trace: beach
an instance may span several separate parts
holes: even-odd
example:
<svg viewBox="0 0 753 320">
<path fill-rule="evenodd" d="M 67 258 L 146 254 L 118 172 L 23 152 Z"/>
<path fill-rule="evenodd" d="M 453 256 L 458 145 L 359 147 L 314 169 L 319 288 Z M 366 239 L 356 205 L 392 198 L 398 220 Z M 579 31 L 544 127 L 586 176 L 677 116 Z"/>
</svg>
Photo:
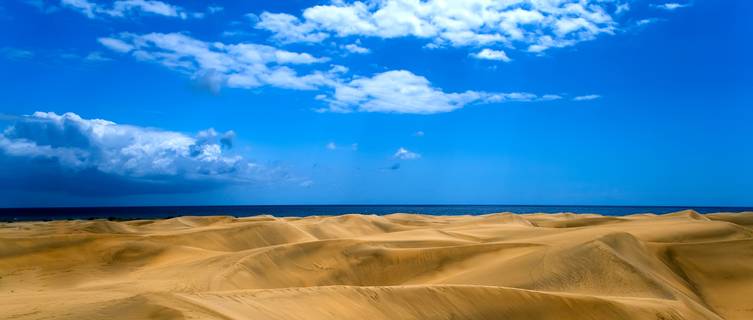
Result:
<svg viewBox="0 0 753 320">
<path fill-rule="evenodd" d="M 637 214 L 625 216 L 604 216 L 596 214 L 524 214 L 502 213 L 479 215 L 443 216 L 412 214 L 275 217 L 186 216 L 168 219 L 118 221 L 100 220 L 75 220 L 0 223 L 0 318 L 5 319 L 658 319 L 753 319 L 753 212 L 701 214 L 688 210 L 665 214 Z"/>
</svg>

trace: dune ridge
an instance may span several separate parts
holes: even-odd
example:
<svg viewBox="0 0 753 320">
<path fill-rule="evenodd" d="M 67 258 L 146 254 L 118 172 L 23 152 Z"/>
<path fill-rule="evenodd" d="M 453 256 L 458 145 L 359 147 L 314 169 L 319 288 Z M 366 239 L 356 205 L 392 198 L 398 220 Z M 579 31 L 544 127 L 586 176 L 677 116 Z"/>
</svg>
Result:
<svg viewBox="0 0 753 320">
<path fill-rule="evenodd" d="M 124 221 L 91 220 L 0 223 L 0 318 L 7 319 L 658 319 L 753 319 L 753 212 L 701 214 L 688 210 L 663 215 L 641 214 L 617 217 L 594 214 L 524 214 L 500 213 L 475 216 L 437 216 L 399 213 L 383 216 L 353 214 L 334 216 L 287 217 L 260 216 L 240 218 L 220 216 Z"/>
</svg>

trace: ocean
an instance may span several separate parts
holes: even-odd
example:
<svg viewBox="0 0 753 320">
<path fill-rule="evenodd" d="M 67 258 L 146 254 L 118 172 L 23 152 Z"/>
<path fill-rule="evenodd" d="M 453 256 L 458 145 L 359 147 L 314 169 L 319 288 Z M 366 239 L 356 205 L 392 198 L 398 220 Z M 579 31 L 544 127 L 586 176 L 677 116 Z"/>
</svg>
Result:
<svg viewBox="0 0 753 320">
<path fill-rule="evenodd" d="M 82 219 L 104 219 L 121 220 L 167 218 L 186 215 L 227 215 L 239 217 L 268 214 L 281 217 L 323 215 L 337 215 L 354 213 L 383 215 L 393 213 L 418 213 L 434 215 L 475 215 L 500 212 L 529 213 L 557 213 L 562 212 L 585 213 L 596 213 L 613 216 L 618 216 L 639 213 L 650 213 L 663 214 L 688 209 L 692 209 L 701 213 L 753 211 L 753 207 L 709 207 L 687 206 L 608 206 L 528 205 L 246 205 L 242 206 L 154 206 L 132 207 L 66 207 L 44 208 L 0 208 L 0 221 L 28 221 Z"/>
</svg>

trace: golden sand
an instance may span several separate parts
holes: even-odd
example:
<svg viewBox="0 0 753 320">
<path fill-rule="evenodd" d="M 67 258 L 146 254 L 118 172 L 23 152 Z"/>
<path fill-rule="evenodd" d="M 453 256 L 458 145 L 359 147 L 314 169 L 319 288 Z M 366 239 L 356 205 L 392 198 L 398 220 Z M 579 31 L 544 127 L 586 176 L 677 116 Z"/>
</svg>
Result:
<svg viewBox="0 0 753 320">
<path fill-rule="evenodd" d="M 664 215 L 649 214 L 615 217 L 587 214 L 494 214 L 478 216 L 438 216 L 398 214 L 384 216 L 354 215 L 297 218 L 253 217 L 183 217 L 171 219 L 116 222 L 102 220 L 0 223 L 0 319 L 580 319 L 753 319 L 753 212 L 701 215 L 691 210 Z"/>
</svg>

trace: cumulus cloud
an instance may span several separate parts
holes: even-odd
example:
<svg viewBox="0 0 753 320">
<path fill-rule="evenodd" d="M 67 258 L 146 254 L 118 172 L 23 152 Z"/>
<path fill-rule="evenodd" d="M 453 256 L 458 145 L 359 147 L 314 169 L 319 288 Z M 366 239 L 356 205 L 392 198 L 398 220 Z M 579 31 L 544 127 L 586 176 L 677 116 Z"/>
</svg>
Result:
<svg viewBox="0 0 753 320">
<path fill-rule="evenodd" d="M 283 13 L 276 14 L 265 12 L 259 17 L 251 16 L 257 19 L 256 28 L 264 29 L 273 32 L 273 38 L 284 43 L 299 42 L 318 42 L 325 39 L 329 36 L 323 32 L 314 31 L 314 26 L 309 23 L 302 23 L 297 17 Z"/>
<path fill-rule="evenodd" d="M 210 72 L 213 76 L 212 79 L 222 85 L 238 88 L 253 88 L 267 85 L 282 88 L 312 90 L 325 85 L 332 86 L 334 82 L 332 73 L 318 71 L 301 76 L 289 65 L 302 65 L 320 63 L 328 59 L 315 57 L 307 53 L 299 53 L 278 49 L 271 46 L 249 43 L 225 44 L 218 42 L 205 42 L 180 33 L 152 33 L 140 35 L 129 33 L 122 33 L 109 37 L 98 38 L 99 42 L 106 47 L 118 52 L 127 53 L 140 60 L 156 62 L 169 68 L 184 72 L 198 79 Z"/>
<path fill-rule="evenodd" d="M 371 77 L 355 78 L 346 83 L 339 83 L 335 86 L 333 95 L 321 99 L 329 103 L 328 111 L 337 112 L 350 112 L 354 111 L 369 112 L 426 114 L 449 112 L 461 108 L 472 103 L 495 103 L 512 101 L 527 102 L 533 101 L 552 100 L 558 97 L 553 95 L 538 96 L 530 93 L 493 93 L 473 91 L 467 91 L 459 93 L 448 93 L 433 86 L 425 77 L 419 76 L 405 70 L 395 70 L 377 74 Z"/>
<path fill-rule="evenodd" d="M 120 0 L 112 2 L 109 6 L 97 2 L 86 0 L 60 0 L 61 7 L 69 8 L 78 11 L 86 16 L 90 18 L 107 17 L 116 17 L 121 18 L 136 15 L 146 14 L 185 19 L 192 17 L 199 18 L 203 17 L 203 13 L 190 13 L 181 7 L 164 2 L 155 0 Z"/>
<path fill-rule="evenodd" d="M 335 150 L 337 149 L 337 145 L 333 142 L 328 142 L 325 146 L 326 149 L 329 150 Z"/>
<path fill-rule="evenodd" d="M 493 60 L 506 62 L 510 62 L 511 60 L 504 51 L 500 50 L 494 50 L 486 48 L 477 53 L 472 55 L 475 59 L 489 60 Z"/>
<path fill-rule="evenodd" d="M 270 31 L 275 39 L 285 42 L 317 42 L 329 37 L 363 36 L 384 38 L 411 37 L 424 38 L 434 46 L 478 46 L 495 44 L 509 46 L 521 45 L 525 47 L 535 46 L 532 52 L 540 52 L 549 48 L 570 46 L 582 41 L 590 40 L 601 34 L 613 34 L 618 25 L 612 16 L 627 9 L 621 2 L 596 0 L 571 1 L 567 0 L 534 1 L 522 0 L 500 1 L 476 0 L 376 0 L 372 1 L 335 1 L 329 5 L 318 5 L 304 9 L 300 17 L 284 13 L 273 13 L 265 12 L 260 15 L 256 28 Z"/>
<path fill-rule="evenodd" d="M 228 153 L 235 135 L 233 131 L 219 133 L 212 129 L 204 130 L 193 136 L 177 132 L 120 124 L 100 119 L 85 119 L 73 113 L 58 114 L 50 112 L 37 112 L 32 115 L 20 118 L 0 134 L 0 161 L 4 163 L 6 169 L 16 167 L 24 168 L 24 164 L 32 163 L 30 172 L 16 171 L 13 176 L 26 175 L 34 178 L 36 183 L 47 184 L 45 175 L 52 177 L 66 176 L 68 180 L 83 183 L 97 183 L 102 181 L 126 185 L 130 188 L 125 193 L 171 192 L 177 190 L 181 192 L 197 191 L 230 183 L 249 183 L 262 180 L 273 174 L 273 170 L 239 156 Z M 116 189 L 107 192 L 119 193 Z"/>
<path fill-rule="evenodd" d="M 591 95 L 587 95 L 577 96 L 572 99 L 575 101 L 584 101 L 595 100 L 601 98 L 601 95 L 595 94 L 589 94 Z"/>
<path fill-rule="evenodd" d="M 401 147 L 393 154 L 393 158 L 403 160 L 415 160 L 420 158 L 421 156 L 420 154 L 413 152 L 410 151 L 402 147 Z"/>
<path fill-rule="evenodd" d="M 362 47 L 357 44 L 348 44 L 343 46 L 344 49 L 351 53 L 360 54 L 366 54 L 370 52 L 371 51 L 367 48 Z"/>
</svg>

